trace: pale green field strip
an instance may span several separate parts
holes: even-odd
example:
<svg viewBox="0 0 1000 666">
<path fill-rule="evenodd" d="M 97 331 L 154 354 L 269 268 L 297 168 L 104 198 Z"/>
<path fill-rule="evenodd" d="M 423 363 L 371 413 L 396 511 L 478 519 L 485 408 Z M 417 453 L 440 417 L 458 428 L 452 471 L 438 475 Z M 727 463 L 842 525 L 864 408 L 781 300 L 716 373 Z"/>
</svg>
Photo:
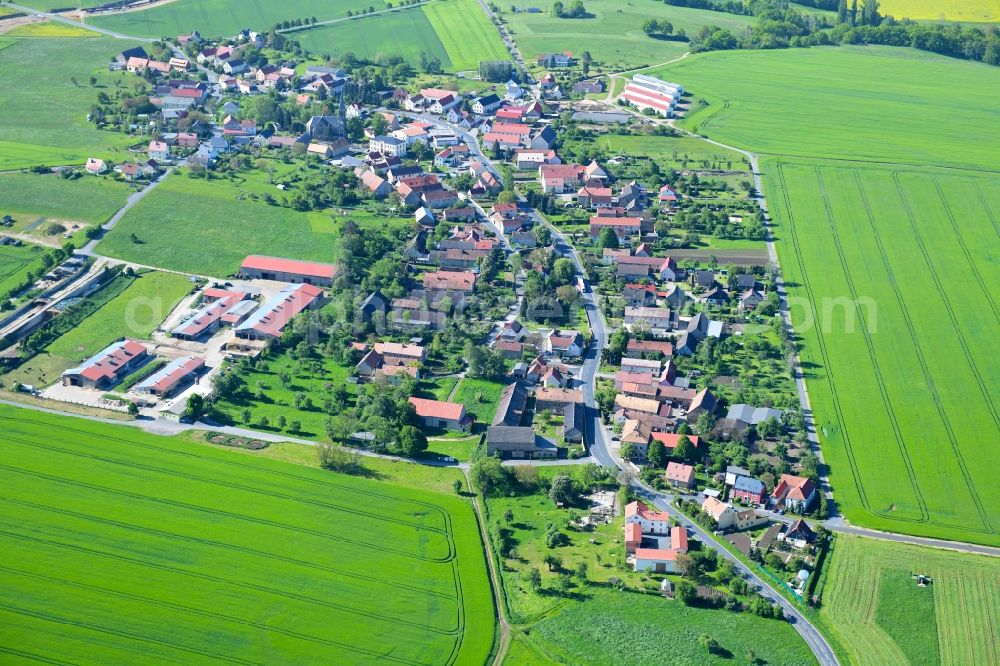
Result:
<svg viewBox="0 0 1000 666">
<path fill-rule="evenodd" d="M 242 28 L 250 27 L 255 30 L 266 31 L 280 21 L 316 17 L 319 21 L 346 17 L 347 10 L 356 12 L 374 5 L 376 10 L 385 9 L 385 2 L 372 2 L 368 0 L 284 0 L 278 3 L 271 0 L 176 0 L 167 4 L 144 10 L 88 18 L 88 23 L 130 35 L 158 38 L 166 36 L 171 37 L 197 30 L 205 37 L 231 37 Z"/>
<path fill-rule="evenodd" d="M 840 536 L 831 559 L 830 585 L 821 612 L 828 620 L 827 624 L 848 651 L 853 663 L 863 666 L 924 663 L 957 666 L 1000 663 L 1000 644 L 996 639 L 1000 626 L 1000 559 L 851 537 Z M 929 624 L 914 605 L 900 604 L 884 586 L 888 571 L 907 578 L 909 595 L 930 595 L 933 600 L 934 621 Z M 904 637 L 917 637 L 910 640 L 937 646 L 937 654 L 927 654 L 914 650 Z M 908 576 L 917 573 L 931 576 L 934 583 L 922 589 Z M 879 623 L 879 616 L 892 609 L 893 624 Z M 933 641 L 917 634 L 934 631 Z M 894 604 L 896 608 L 886 609 L 887 604 Z"/>
<path fill-rule="evenodd" d="M 451 0 L 445 3 L 439 0 L 421 7 L 434 29 L 448 56 L 454 70 L 476 70 L 480 60 L 509 60 L 510 57 L 497 31 L 476 0 Z"/>
<path fill-rule="evenodd" d="M 679 56 L 689 49 L 687 41 L 669 41 L 653 39 L 642 31 L 642 23 L 649 18 L 671 21 L 676 31 L 683 30 L 689 35 L 694 35 L 704 25 L 717 25 L 742 33 L 752 22 L 752 18 L 727 13 L 671 6 L 656 2 L 642 2 L 626 3 L 615 0 L 592 0 L 584 3 L 586 9 L 595 18 L 573 19 L 557 18 L 550 14 L 551 4 L 537 5 L 547 13 L 509 12 L 507 7 L 502 7 L 505 18 L 528 65 L 533 66 L 538 53 L 571 51 L 578 57 L 586 49 L 602 67 L 613 70 L 663 63 Z"/>
<path fill-rule="evenodd" d="M 39 164 L 56 165 L 83 164 L 88 157 L 99 157 L 119 162 L 128 159 L 123 147 L 141 140 L 125 134 L 99 130 L 86 120 L 86 113 L 96 101 L 97 90 L 88 83 L 92 75 L 100 86 L 111 86 L 115 79 L 130 81 L 135 77 L 126 73 L 110 73 L 106 67 L 114 54 L 134 44 L 109 38 L 20 38 L 3 50 L 0 59 L 0 79 L 8 90 L 17 93 L 0 96 L 0 170 L 23 168 Z"/>
<path fill-rule="evenodd" d="M 943 192 L 955 187 L 973 187 L 980 179 L 910 171 L 866 169 L 863 178 L 853 169 L 824 165 L 821 169 L 805 163 L 786 163 L 767 168 L 777 176 L 778 192 L 787 192 L 792 199 L 778 198 L 775 211 L 792 222 L 778 230 L 783 245 L 801 260 L 786 268 L 794 292 L 804 290 L 821 328 L 804 328 L 806 357 L 823 367 L 811 372 L 815 379 L 824 379 L 816 410 L 829 406 L 837 421 L 820 418 L 820 433 L 831 440 L 835 463 L 844 454 L 867 510 L 890 521 L 917 521 L 970 533 L 975 540 L 996 541 L 1000 493 L 987 471 L 1000 461 L 991 442 L 1000 434 L 995 403 L 995 377 L 1000 376 L 1000 365 L 983 342 L 1000 323 L 982 277 L 961 249 L 967 229 L 982 227 L 969 222 L 960 230 L 945 223 Z M 835 494 L 850 488 L 846 469 L 833 465 Z M 848 308 L 823 317 L 823 299 L 847 299 Z M 871 307 L 849 305 L 869 299 Z M 856 323 L 852 328 L 846 318 L 849 312 Z"/>
<path fill-rule="evenodd" d="M 0 535 L 6 557 L 0 565 L 0 578 L 6 591 L 4 645 L 57 659 L 72 657 L 107 663 L 132 653 L 128 663 L 199 663 L 218 660 L 239 663 L 287 663 L 291 661 L 379 662 L 404 664 L 482 663 L 493 640 L 491 600 L 474 518 L 463 500 L 333 474 L 100 425 L 80 427 L 69 419 L 38 418 L 2 408 L 3 446 Z"/>
<path fill-rule="evenodd" d="M 351 52 L 358 57 L 376 59 L 381 55 L 393 55 L 401 57 L 417 69 L 421 51 L 429 57 L 438 57 L 444 69 L 453 69 L 449 53 L 422 7 L 414 7 L 386 14 L 365 17 L 291 33 L 291 37 L 298 41 L 305 48 L 317 54 L 339 57 Z M 405 39 L 399 37 L 405 35 Z"/>
<path fill-rule="evenodd" d="M 649 73 L 682 83 L 696 98 L 705 97 L 710 105 L 683 121 L 684 126 L 702 131 L 711 138 L 763 154 L 983 169 L 1000 173 L 1000 136 L 995 109 L 1000 105 L 1000 68 L 905 49 L 886 47 L 819 47 L 807 49 L 702 53 Z"/>
</svg>

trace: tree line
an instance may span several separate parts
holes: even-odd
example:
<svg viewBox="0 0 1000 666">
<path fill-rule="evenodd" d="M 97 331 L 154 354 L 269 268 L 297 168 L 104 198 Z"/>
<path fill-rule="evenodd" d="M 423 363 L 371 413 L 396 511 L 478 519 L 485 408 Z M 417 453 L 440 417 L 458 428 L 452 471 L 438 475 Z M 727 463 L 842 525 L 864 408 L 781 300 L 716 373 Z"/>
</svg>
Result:
<svg viewBox="0 0 1000 666">
<path fill-rule="evenodd" d="M 806 15 L 796 10 L 783 0 L 752 0 L 743 5 L 744 11 L 733 13 L 747 13 L 757 17 L 756 23 L 745 33 L 738 35 L 728 29 L 715 25 L 704 26 L 690 40 L 692 52 L 715 50 L 782 48 L 845 44 L 865 44 L 910 47 L 947 56 L 978 61 L 993 65 L 1000 65 L 1000 32 L 995 26 L 984 29 L 953 24 L 922 24 L 906 19 L 900 20 L 881 14 L 879 0 L 864 0 L 859 7 L 858 0 L 837 0 L 837 23 L 832 25 L 827 19 Z M 722 3 L 711 0 L 666 0 L 667 4 L 699 7 L 719 11 L 729 11 L 730 2 Z"/>
</svg>

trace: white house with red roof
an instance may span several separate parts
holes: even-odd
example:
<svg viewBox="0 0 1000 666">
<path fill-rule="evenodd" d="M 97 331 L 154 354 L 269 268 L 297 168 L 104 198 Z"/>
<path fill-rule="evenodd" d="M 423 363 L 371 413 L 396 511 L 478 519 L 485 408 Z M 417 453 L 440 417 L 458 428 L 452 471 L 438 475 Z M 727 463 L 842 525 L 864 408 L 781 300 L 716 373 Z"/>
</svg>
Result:
<svg viewBox="0 0 1000 666">
<path fill-rule="evenodd" d="M 85 169 L 89 174 L 98 175 L 103 173 L 108 170 L 107 164 L 104 160 L 96 158 L 88 158 L 85 165 Z"/>
<path fill-rule="evenodd" d="M 251 339 L 271 339 L 280 338 L 286 325 L 297 315 L 305 310 L 319 307 L 323 302 L 323 290 L 311 284 L 294 284 L 287 287 L 263 303 L 259 309 L 235 328 L 236 337 Z"/>
<path fill-rule="evenodd" d="M 184 356 L 173 360 L 160 370 L 137 385 L 134 389 L 136 393 L 152 395 L 160 397 L 168 397 L 195 379 L 197 375 L 205 368 L 205 361 L 201 358 L 189 356 Z"/>
<path fill-rule="evenodd" d="M 169 159 L 170 155 L 169 147 L 167 143 L 163 141 L 153 140 L 148 144 L 148 156 L 152 159 L 159 161 L 164 161 Z"/>
<path fill-rule="evenodd" d="M 284 282 L 324 286 L 331 286 L 337 273 L 336 265 L 323 263 L 258 255 L 248 255 L 241 265 L 241 273 L 245 278 L 272 280 Z"/>
<path fill-rule="evenodd" d="M 585 166 L 574 164 L 544 164 L 539 167 L 539 182 L 544 193 L 554 193 L 559 194 L 577 191 L 584 182 Z"/>
<path fill-rule="evenodd" d="M 145 346 L 136 341 L 126 339 L 110 345 L 87 360 L 79 366 L 66 370 L 62 375 L 62 385 L 105 390 L 112 388 L 128 375 L 146 362 L 150 357 Z"/>
<path fill-rule="evenodd" d="M 658 573 L 675 573 L 677 556 L 689 550 L 687 530 L 682 526 L 670 527 L 670 517 L 668 513 L 651 511 L 645 503 L 636 500 L 625 507 L 625 517 L 624 536 L 626 555 L 631 557 L 635 571 L 652 571 Z"/>
<path fill-rule="evenodd" d="M 546 339 L 546 350 L 561 357 L 577 357 L 582 356 L 584 348 L 584 343 L 582 334 L 577 331 L 571 330 L 554 330 Z"/>
<path fill-rule="evenodd" d="M 771 501 L 777 506 L 782 506 L 793 511 L 804 511 L 808 509 L 816 496 L 816 487 L 811 479 L 788 474 L 782 474 L 777 485 L 771 495 Z"/>
<path fill-rule="evenodd" d="M 472 419 L 463 404 L 450 402 L 410 397 L 409 402 L 414 406 L 417 417 L 421 419 L 426 427 L 437 428 L 458 431 L 466 431 L 472 426 Z"/>
<path fill-rule="evenodd" d="M 670 514 L 663 512 L 657 512 L 651 511 L 645 503 L 639 501 L 635 501 L 625 506 L 625 524 L 638 524 L 643 533 L 667 535 L 670 530 Z"/>
</svg>

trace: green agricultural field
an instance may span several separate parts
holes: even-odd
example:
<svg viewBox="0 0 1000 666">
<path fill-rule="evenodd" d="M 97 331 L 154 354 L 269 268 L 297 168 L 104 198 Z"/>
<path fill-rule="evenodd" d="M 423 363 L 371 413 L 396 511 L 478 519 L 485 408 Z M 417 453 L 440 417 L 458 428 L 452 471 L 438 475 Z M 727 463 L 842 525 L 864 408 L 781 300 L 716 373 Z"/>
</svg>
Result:
<svg viewBox="0 0 1000 666">
<path fill-rule="evenodd" d="M 122 206 L 133 189 L 129 185 L 111 178 L 87 176 L 72 180 L 62 178 L 56 174 L 44 175 L 25 173 L 0 174 L 0 189 L 3 193 L 3 214 L 11 214 L 16 220 L 14 231 L 25 231 L 27 227 L 35 226 L 34 233 L 41 233 L 39 218 L 46 222 L 77 222 L 89 225 L 99 225 L 105 222 Z"/>
<path fill-rule="evenodd" d="M 9 656 L 54 662 L 71 660 L 98 663 L 293 663 L 484 664 L 495 638 L 494 611 L 478 529 L 469 503 L 459 497 L 328 472 L 148 434 L 131 428 L 92 423 L 0 407 L 0 439 L 5 453 L 0 473 L 4 507 L 0 536 L 5 556 L 1 564 L 3 652 Z"/>
<path fill-rule="evenodd" d="M 312 52 L 338 58 L 349 52 L 363 58 L 375 58 L 381 54 L 400 56 L 414 67 L 418 65 L 421 51 L 440 60 L 443 68 L 447 70 L 454 69 L 449 54 L 428 17 L 420 6 L 386 14 L 364 17 L 296 32 L 292 36 L 306 49 Z"/>
<path fill-rule="evenodd" d="M 838 536 L 832 557 L 829 583 L 820 615 L 848 652 L 853 663 L 863 666 L 887 664 L 940 664 L 946 666 L 999 663 L 1000 653 L 996 637 L 1000 631 L 1000 559 L 847 536 Z M 932 576 L 933 584 L 920 588 L 911 576 L 917 573 Z"/>
<path fill-rule="evenodd" d="M 679 82 L 695 97 L 709 102 L 681 123 L 712 138 L 762 154 L 997 170 L 1000 151 L 1000 132 L 987 131 L 997 125 L 995 109 L 1000 102 L 1000 68 L 945 57 L 909 49 L 885 47 L 824 47 L 801 50 L 722 52 L 695 55 L 677 63 L 647 73 Z"/>
<path fill-rule="evenodd" d="M 347 11 L 356 11 L 373 6 L 377 9 L 385 9 L 385 3 L 381 0 L 287 0 L 283 2 L 232 0 L 177 0 L 146 10 L 89 18 L 87 22 L 96 26 L 135 36 L 157 38 L 187 33 L 197 29 L 205 37 L 231 37 L 241 29 L 249 26 L 259 30 L 268 30 L 271 26 L 284 20 L 315 18 L 321 21 L 346 17 Z"/>
<path fill-rule="evenodd" d="M 642 30 L 642 23 L 647 19 L 668 20 L 674 25 L 675 31 L 683 29 L 689 35 L 697 32 L 703 25 L 715 24 L 739 32 L 752 23 L 752 18 L 725 13 L 671 6 L 653 2 L 622 3 L 617 0 L 592 0 L 583 3 L 594 18 L 574 19 L 557 18 L 548 13 L 510 13 L 505 5 L 501 9 L 515 40 L 529 65 L 533 65 L 539 53 L 571 51 L 577 56 L 585 50 L 589 51 L 602 70 L 617 70 L 661 64 L 679 57 L 687 51 L 687 41 L 664 41 L 648 37 Z M 551 6 L 547 4 L 543 6 L 547 12 Z"/>
<path fill-rule="evenodd" d="M 89 77 L 96 76 L 100 85 L 110 85 L 113 80 L 127 74 L 107 72 L 107 64 L 115 53 L 135 44 L 108 38 L 60 38 L 19 38 L 2 50 L 3 56 L 0 60 L 0 78 L 8 90 L 16 90 L 17 94 L 5 94 L 0 99 L 0 171 L 39 165 L 83 164 L 90 155 L 120 161 L 127 156 L 122 148 L 136 141 L 123 134 L 97 130 L 85 118 L 96 99 L 97 90 L 89 85 Z"/>
<path fill-rule="evenodd" d="M 796 327 L 805 336 L 803 352 L 812 400 L 836 496 L 851 519 L 885 529 L 1000 544 L 1000 489 L 988 471 L 1000 462 L 1000 452 L 992 444 L 1000 433 L 995 400 L 1000 361 L 986 343 L 1000 322 L 991 284 L 1000 284 L 1000 268 L 995 261 L 997 227 L 992 212 L 1000 203 L 995 177 L 935 169 L 779 161 L 770 162 L 765 171 L 774 181 L 773 208 L 782 225 L 778 231 L 785 278 L 794 286 Z"/>
<path fill-rule="evenodd" d="M 239 185 L 230 181 L 195 179 L 182 174 L 171 176 L 133 208 L 98 246 L 100 254 L 163 268 L 220 277 L 234 273 L 248 254 L 262 254 L 307 260 L 330 261 L 333 256 L 336 225 L 327 212 L 300 212 L 287 208 L 268 205 L 249 197 L 247 193 L 263 187 L 260 174 L 254 173 L 247 176 L 258 180 Z M 347 215 L 363 226 L 405 223 L 400 218 L 377 218 L 363 208 Z M 141 242 L 133 242 L 132 234 Z"/>
<path fill-rule="evenodd" d="M 1000 322 L 1000 310 L 990 285 L 1000 284 L 997 169 L 1000 165 L 1000 124 L 994 111 L 1000 100 L 1000 69 L 899 49 L 821 49 L 797 53 L 723 53 L 693 57 L 664 70 L 710 104 L 685 122 L 720 140 L 763 153 L 764 186 L 775 218 L 778 249 L 791 296 L 813 408 L 836 499 L 849 520 L 881 529 L 1000 545 L 1000 489 L 987 472 L 1000 463 L 1000 453 L 992 444 L 1000 435 L 996 377 L 1000 376 L 1000 365 L 988 343 Z"/>
<path fill-rule="evenodd" d="M 429 20 L 448 55 L 453 70 L 477 70 L 480 60 L 508 60 L 510 57 L 496 29 L 480 6 L 477 0 L 438 0 L 425 5 L 421 9 Z"/>
<path fill-rule="evenodd" d="M 603 590 L 584 601 L 567 603 L 532 626 L 529 633 L 517 633 L 505 666 L 524 666 L 553 663 L 628 666 L 657 663 L 686 664 L 744 664 L 751 650 L 759 663 L 787 666 L 815 664 L 815 659 L 809 649 L 788 623 L 744 613 L 694 608 L 658 596 Z M 707 635 L 717 640 L 726 652 L 715 655 L 709 653 L 698 643 L 701 635 Z"/>
</svg>

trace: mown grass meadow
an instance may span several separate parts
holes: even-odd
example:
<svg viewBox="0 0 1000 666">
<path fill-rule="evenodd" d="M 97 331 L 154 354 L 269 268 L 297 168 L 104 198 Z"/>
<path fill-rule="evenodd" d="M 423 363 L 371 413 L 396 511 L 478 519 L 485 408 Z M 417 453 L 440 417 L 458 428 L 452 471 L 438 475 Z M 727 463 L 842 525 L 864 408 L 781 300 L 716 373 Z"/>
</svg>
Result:
<svg viewBox="0 0 1000 666">
<path fill-rule="evenodd" d="M 1000 652 L 996 638 L 1000 627 L 1000 559 L 849 536 L 838 536 L 830 565 L 830 580 L 820 613 L 827 620 L 825 624 L 848 652 L 852 662 L 862 666 L 888 664 L 941 664 L 945 666 L 998 663 Z M 911 576 L 919 573 L 933 577 L 933 584 L 920 588 Z"/>
<path fill-rule="evenodd" d="M 39 217 L 54 221 L 82 222 L 91 225 L 100 225 L 107 221 L 126 201 L 133 189 L 129 185 L 109 177 L 84 176 L 77 179 L 65 179 L 55 174 L 9 173 L 0 175 L 0 189 L 3 193 L 4 214 L 11 214 L 15 219 L 15 231 L 22 231 L 37 222 Z M 35 228 L 31 233 L 40 233 L 40 229 Z"/>
<path fill-rule="evenodd" d="M 42 259 L 43 249 L 33 245 L 23 245 L 19 247 L 5 245 L 0 247 L 0 294 L 5 294 L 10 290 L 22 284 L 28 272 L 37 272 L 42 266 Z"/>
<path fill-rule="evenodd" d="M 98 130 L 86 120 L 87 113 L 96 100 L 97 90 L 89 84 L 89 77 L 96 76 L 98 86 L 106 86 L 125 74 L 108 72 L 107 65 L 114 54 L 135 44 L 110 38 L 27 37 L 10 39 L 11 44 L 2 49 L 0 60 L 0 77 L 7 90 L 18 92 L 0 96 L 0 170 L 18 169 L 40 164 L 53 165 L 83 164 L 88 157 L 100 157 L 119 162 L 127 158 L 124 148 L 137 140 L 124 134 Z"/>
<path fill-rule="evenodd" d="M 330 212 L 313 211 L 301 212 L 288 208 L 268 205 L 251 197 L 267 188 L 276 194 L 274 187 L 264 185 L 264 175 L 254 172 L 247 175 L 247 182 L 194 179 L 185 174 L 172 175 L 134 207 L 97 247 L 101 254 L 161 268 L 222 277 L 234 273 L 248 254 L 260 254 L 308 260 L 330 261 L 333 256 L 337 225 Z M 363 208 L 341 217 L 353 219 L 362 226 L 411 223 L 400 218 L 376 217 Z"/>
<path fill-rule="evenodd" d="M 655 663 L 686 664 L 723 664 L 746 663 L 750 651 L 763 663 L 793 666 L 815 664 L 815 657 L 789 623 L 744 613 L 688 607 L 678 601 L 665 599 L 657 595 L 645 595 L 604 589 L 585 601 L 567 604 L 537 622 L 525 633 L 516 633 L 510 656 L 504 663 L 509 666 L 524 666 L 549 663 L 636 666 Z M 707 635 L 717 640 L 722 648 L 718 654 L 711 654 L 698 643 L 701 635 Z"/>
<path fill-rule="evenodd" d="M 297 661 L 332 663 L 483 664 L 494 641 L 493 607 L 478 530 L 469 503 L 461 498 L 303 467 L 178 440 L 147 435 L 133 429 L 78 421 L 3 407 L 0 414 L 3 449 L 0 534 L 5 556 L 0 568 L 3 589 L 3 652 L 38 659 L 122 663 L 287 663 Z"/>
</svg>

